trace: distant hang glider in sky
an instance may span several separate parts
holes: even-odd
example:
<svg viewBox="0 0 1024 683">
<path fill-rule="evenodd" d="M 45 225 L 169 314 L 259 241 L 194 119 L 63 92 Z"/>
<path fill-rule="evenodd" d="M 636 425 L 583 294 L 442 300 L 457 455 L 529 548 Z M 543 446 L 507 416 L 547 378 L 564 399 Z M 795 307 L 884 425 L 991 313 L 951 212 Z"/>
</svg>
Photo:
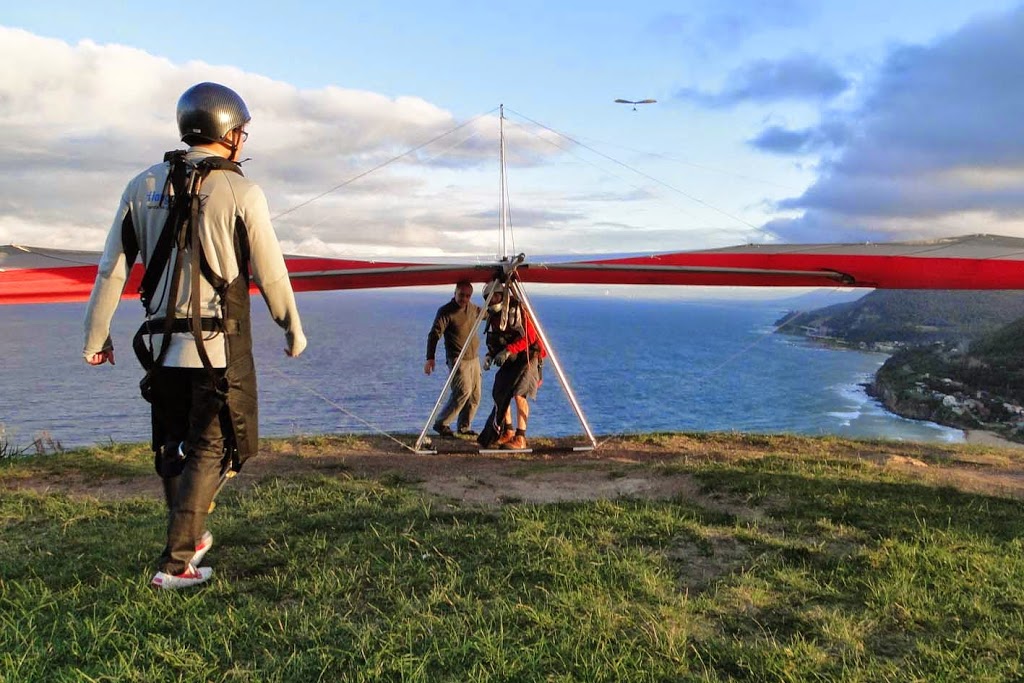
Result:
<svg viewBox="0 0 1024 683">
<path fill-rule="evenodd" d="M 581 260 L 534 262 L 524 260 L 516 269 L 517 277 L 525 283 L 625 285 L 681 285 L 801 287 L 856 287 L 890 289 L 1024 289 L 1024 239 L 991 235 L 975 235 L 927 241 L 836 244 L 753 244 L 725 248 L 624 257 L 591 257 Z M 484 283 L 502 275 L 505 261 L 461 263 L 374 261 L 299 256 L 285 257 L 295 291 L 449 285 L 463 279 Z M 100 253 L 8 245 L 0 247 L 0 305 L 87 301 L 95 279 Z M 136 263 L 123 296 L 135 298 L 143 268 Z"/>
<path fill-rule="evenodd" d="M 633 110 L 636 111 L 636 105 L 643 104 L 647 104 L 656 103 L 656 99 L 647 99 L 635 101 L 634 100 L 620 99 L 622 98 L 613 100 L 616 103 L 620 103 L 629 104 L 633 105 Z"/>
</svg>

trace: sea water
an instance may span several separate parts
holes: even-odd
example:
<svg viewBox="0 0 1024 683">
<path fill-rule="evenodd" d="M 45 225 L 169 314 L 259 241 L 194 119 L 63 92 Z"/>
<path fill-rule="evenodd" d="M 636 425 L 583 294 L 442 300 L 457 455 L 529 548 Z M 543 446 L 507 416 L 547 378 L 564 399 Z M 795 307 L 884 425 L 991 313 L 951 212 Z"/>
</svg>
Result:
<svg viewBox="0 0 1024 683">
<path fill-rule="evenodd" d="M 963 440 L 962 431 L 894 416 L 866 395 L 863 386 L 886 358 L 882 354 L 827 348 L 797 337 L 773 333 L 772 323 L 786 311 L 781 303 L 741 301 L 700 302 L 663 299 L 584 298 L 535 294 L 530 299 L 591 429 L 598 436 L 653 431 L 728 431 L 880 438 L 932 442 L 955 442 Z M 298 302 L 310 347 L 299 359 L 285 357 L 283 332 L 271 322 L 259 297 L 253 299 L 254 338 L 260 395 L 260 424 L 263 437 L 348 432 L 420 433 L 444 386 L 443 349 L 438 349 L 439 373 L 423 375 L 426 336 L 437 308 L 451 296 L 445 291 L 380 290 L 299 294 Z M 112 328 L 117 364 L 91 368 L 81 360 L 84 304 L 0 307 L 0 423 L 8 440 L 20 445 L 44 435 L 68 447 L 113 441 L 145 442 L 149 428 L 148 405 L 137 395 L 141 371 L 131 351 L 131 338 L 140 320 L 140 303 L 129 299 L 121 303 Z M 584 433 L 550 360 L 545 366 L 544 383 L 530 416 L 529 434 L 560 436 Z M 484 373 L 484 400 L 474 424 L 479 429 L 488 411 L 493 371 Z"/>
</svg>

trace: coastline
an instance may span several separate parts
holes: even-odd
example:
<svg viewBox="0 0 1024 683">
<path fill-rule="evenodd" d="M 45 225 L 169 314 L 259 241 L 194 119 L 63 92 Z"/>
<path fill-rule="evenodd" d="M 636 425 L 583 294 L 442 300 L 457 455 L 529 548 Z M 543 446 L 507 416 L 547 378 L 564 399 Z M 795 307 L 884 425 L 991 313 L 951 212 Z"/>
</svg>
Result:
<svg viewBox="0 0 1024 683">
<path fill-rule="evenodd" d="M 1017 449 L 1024 449 L 1024 444 L 1009 440 L 994 432 L 986 430 L 972 429 L 964 429 L 965 442 L 970 445 L 977 445 Z"/>
</svg>

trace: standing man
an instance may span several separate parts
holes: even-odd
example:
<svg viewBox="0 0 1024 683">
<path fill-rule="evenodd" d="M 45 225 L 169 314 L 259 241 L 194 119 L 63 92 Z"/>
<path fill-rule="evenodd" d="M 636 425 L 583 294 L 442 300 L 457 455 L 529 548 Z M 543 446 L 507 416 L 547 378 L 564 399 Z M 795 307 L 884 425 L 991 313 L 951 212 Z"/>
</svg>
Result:
<svg viewBox="0 0 1024 683">
<path fill-rule="evenodd" d="M 454 370 L 451 386 L 451 394 L 433 426 L 434 431 L 444 438 L 454 438 L 450 423 L 457 417 L 458 434 L 469 436 L 477 436 L 471 425 L 481 399 L 481 372 L 478 359 L 479 341 L 475 327 L 481 308 L 471 303 L 473 285 L 464 279 L 456 284 L 453 299 L 438 310 L 427 339 L 425 374 L 429 375 L 435 370 L 435 354 L 438 341 L 443 337 L 448 370 Z M 453 367 L 463 346 L 469 344 L 457 368 Z"/>
<path fill-rule="evenodd" d="M 86 314 L 84 358 L 92 366 L 115 361 L 109 326 L 133 264 L 139 256 L 146 270 L 139 291 L 147 315 L 132 344 L 146 373 L 140 385 L 143 397 L 151 403 L 152 441 L 156 471 L 162 478 L 169 515 L 166 544 L 151 584 L 164 589 L 183 588 L 208 581 L 213 570 L 199 564 L 214 541 L 205 524 L 219 482 L 258 450 L 258 414 L 256 378 L 252 354 L 249 286 L 250 276 L 263 295 L 273 319 L 285 332 L 287 356 L 299 356 L 306 344 L 284 259 L 270 220 L 267 201 L 261 187 L 243 177 L 239 161 L 248 134 L 245 129 L 251 117 L 243 100 L 232 90 L 216 83 L 200 83 L 183 92 L 177 104 L 178 130 L 189 150 L 168 152 L 163 160 L 128 182 L 109 233 Z"/>
</svg>

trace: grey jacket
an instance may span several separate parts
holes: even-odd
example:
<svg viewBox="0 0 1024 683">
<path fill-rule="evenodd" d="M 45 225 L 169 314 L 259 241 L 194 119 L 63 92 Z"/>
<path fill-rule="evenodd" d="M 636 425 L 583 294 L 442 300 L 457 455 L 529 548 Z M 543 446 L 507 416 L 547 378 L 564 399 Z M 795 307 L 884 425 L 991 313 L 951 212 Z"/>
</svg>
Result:
<svg viewBox="0 0 1024 683">
<path fill-rule="evenodd" d="M 203 181 L 200 235 L 204 252 L 212 271 L 229 282 L 239 275 L 232 237 L 236 220 L 246 231 L 250 248 L 250 268 L 253 281 L 262 293 L 272 317 L 285 331 L 289 349 L 295 356 L 305 347 L 305 339 L 282 252 L 272 225 L 265 195 L 257 184 L 233 172 L 215 170 Z M 135 233 L 143 263 L 148 263 L 169 214 L 167 200 L 162 196 L 170 165 L 165 162 L 151 167 L 131 180 L 125 189 L 106 242 L 86 314 L 84 357 L 112 348 L 109 334 L 110 322 L 117 307 L 132 264 L 127 262 L 122 241 L 122 224 L 127 219 Z M 171 367 L 203 367 L 191 333 L 173 334 L 164 364 Z M 190 312 L 191 286 L 190 259 L 185 258 L 175 309 L 176 317 L 187 318 Z M 204 278 L 200 278 L 200 300 L 203 317 L 218 317 L 220 313 L 219 295 Z M 209 333 L 204 345 L 214 367 L 225 367 L 226 357 L 224 337 L 219 333 Z M 168 305 L 159 295 L 168 291 L 166 271 L 156 290 L 149 314 L 161 318 Z M 186 158 L 193 162 L 210 154 L 204 150 L 191 149 Z M 161 334 L 152 336 L 155 354 L 160 351 Z"/>
</svg>

